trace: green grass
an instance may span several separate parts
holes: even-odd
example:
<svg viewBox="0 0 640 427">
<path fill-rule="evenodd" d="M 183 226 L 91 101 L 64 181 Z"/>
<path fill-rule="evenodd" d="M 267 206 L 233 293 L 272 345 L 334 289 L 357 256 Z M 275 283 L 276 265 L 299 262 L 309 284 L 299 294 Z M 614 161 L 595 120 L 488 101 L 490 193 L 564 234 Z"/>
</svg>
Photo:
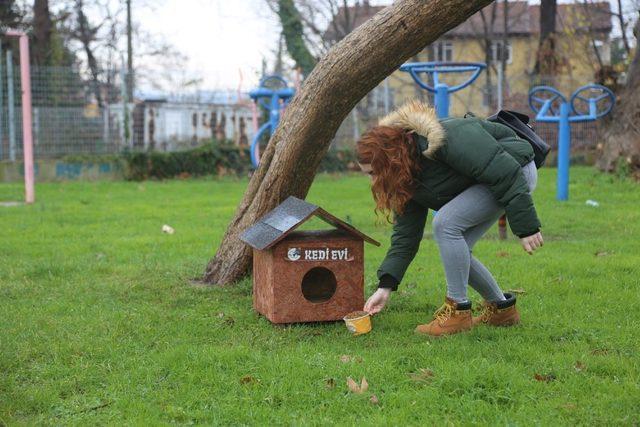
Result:
<svg viewBox="0 0 640 427">
<path fill-rule="evenodd" d="M 488 265 L 505 289 L 525 289 L 518 302 L 523 319 L 522 326 L 506 329 L 479 327 L 468 333 L 439 340 L 413 335 L 415 325 L 426 321 L 444 298 L 444 276 L 434 242 L 427 237 L 407 276 L 383 313 L 375 317 L 373 332 L 353 339 L 341 323 L 274 326 L 251 310 L 251 280 L 227 288 L 199 288 L 188 285 L 213 255 L 246 185 L 246 180 L 199 180 L 135 183 L 114 182 L 39 184 L 34 206 L 0 207 L 0 424 L 262 424 L 419 425 L 436 423 L 520 425 L 541 424 L 640 424 L 640 241 L 640 187 L 584 168 L 573 168 L 570 202 L 555 202 L 555 170 L 543 169 L 535 197 L 547 245 L 533 256 L 528 256 L 514 239 L 497 241 L 495 229 L 477 245 L 475 254 Z M 384 243 L 381 248 L 366 246 L 366 294 L 375 288 L 375 272 L 388 245 L 390 226 L 375 223 L 367 178 L 319 176 L 307 198 L 342 218 L 349 216 L 354 225 Z M 367 378 L 370 390 L 361 396 L 347 391 L 346 377 Z M 20 185 L 0 184 L 0 200 L 20 199 L 23 191 Z M 409 374 L 431 369 L 433 375 L 418 380 Z M 174 236 L 161 233 L 163 223 L 176 228 Z M 584 205 L 587 198 L 600 202 L 598 209 Z"/>
</svg>

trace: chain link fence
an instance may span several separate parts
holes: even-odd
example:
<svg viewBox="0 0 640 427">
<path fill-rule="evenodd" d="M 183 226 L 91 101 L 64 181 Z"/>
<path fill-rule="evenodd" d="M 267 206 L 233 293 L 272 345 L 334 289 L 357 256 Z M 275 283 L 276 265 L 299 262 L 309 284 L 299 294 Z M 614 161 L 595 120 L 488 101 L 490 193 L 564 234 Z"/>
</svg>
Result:
<svg viewBox="0 0 640 427">
<path fill-rule="evenodd" d="M 239 145 L 248 145 L 256 130 L 254 120 L 258 113 L 247 96 L 227 91 L 197 91 L 156 96 L 137 93 L 132 101 L 127 93 L 127 73 L 123 70 L 98 70 L 95 74 L 75 67 L 31 67 L 32 106 L 35 159 L 61 158 L 68 156 L 107 155 L 130 151 L 154 150 L 163 151 L 175 151 L 198 146 L 213 140 L 230 140 Z M 23 151 L 20 68 L 16 61 L 16 52 L 6 49 L 0 52 L 0 161 L 22 161 Z"/>
<path fill-rule="evenodd" d="M 187 93 L 137 96 L 131 101 L 127 93 L 127 73 L 123 70 L 99 70 L 96 79 L 90 71 L 72 67 L 31 67 L 34 147 L 36 159 L 70 156 L 115 154 L 128 150 L 175 151 L 195 147 L 214 140 L 229 140 L 240 146 L 249 145 L 264 112 L 254 106 L 246 94 L 230 91 L 225 92 L 200 90 Z M 407 73 L 396 72 L 383 81 L 358 103 L 339 128 L 332 144 L 331 149 L 353 149 L 360 136 L 380 118 L 408 100 L 416 98 L 433 103 L 433 96 L 420 88 Z M 502 108 L 518 110 L 534 116 L 527 102 L 529 88 L 537 85 L 528 75 L 508 76 L 501 91 L 497 88 L 495 76 L 487 77 L 485 72 L 470 86 L 451 95 L 451 116 L 461 116 L 470 111 L 483 118 L 497 111 L 499 94 L 502 93 Z M 22 157 L 22 132 L 20 70 L 15 61 L 16 53 L 5 49 L 0 55 L 0 160 L 19 161 Z M 597 143 L 599 121 L 589 123 L 572 123 L 572 144 L 574 150 L 594 148 Z M 536 131 L 555 149 L 557 139 L 557 125 L 533 122 Z M 573 81 L 569 76 L 555 76 L 552 80 L 554 86 L 567 95 L 586 82 Z M 456 84 L 459 77 L 453 76 L 447 83 Z"/>
</svg>

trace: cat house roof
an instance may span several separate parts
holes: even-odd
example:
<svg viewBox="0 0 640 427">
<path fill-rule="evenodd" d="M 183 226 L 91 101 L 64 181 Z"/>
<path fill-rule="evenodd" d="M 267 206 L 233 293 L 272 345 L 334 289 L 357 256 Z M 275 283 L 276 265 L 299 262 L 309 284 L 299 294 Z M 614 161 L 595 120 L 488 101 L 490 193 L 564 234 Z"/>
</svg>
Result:
<svg viewBox="0 0 640 427">
<path fill-rule="evenodd" d="M 245 230 L 240 239 L 255 249 L 262 250 L 268 249 L 273 246 L 302 224 L 314 216 L 319 218 L 331 225 L 376 246 L 380 246 L 380 243 L 361 232 L 354 227 L 334 216 L 318 206 L 292 196 L 290 196 L 278 206 L 258 220 L 254 225 Z"/>
</svg>

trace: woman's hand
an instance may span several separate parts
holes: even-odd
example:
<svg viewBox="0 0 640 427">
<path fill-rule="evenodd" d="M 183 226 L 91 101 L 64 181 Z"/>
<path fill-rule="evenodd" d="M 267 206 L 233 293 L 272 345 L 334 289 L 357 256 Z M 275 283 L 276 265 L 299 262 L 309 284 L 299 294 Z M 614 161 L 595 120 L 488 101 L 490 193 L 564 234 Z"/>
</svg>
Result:
<svg viewBox="0 0 640 427">
<path fill-rule="evenodd" d="M 391 289 L 387 288 L 378 288 L 376 292 L 372 295 L 369 298 L 365 304 L 364 311 L 366 311 L 370 314 L 375 314 L 379 312 L 383 309 L 387 302 L 391 293 Z"/>
<path fill-rule="evenodd" d="M 540 232 L 520 239 L 522 246 L 525 251 L 531 255 L 533 254 L 533 252 L 544 244 L 542 236 Z"/>
</svg>

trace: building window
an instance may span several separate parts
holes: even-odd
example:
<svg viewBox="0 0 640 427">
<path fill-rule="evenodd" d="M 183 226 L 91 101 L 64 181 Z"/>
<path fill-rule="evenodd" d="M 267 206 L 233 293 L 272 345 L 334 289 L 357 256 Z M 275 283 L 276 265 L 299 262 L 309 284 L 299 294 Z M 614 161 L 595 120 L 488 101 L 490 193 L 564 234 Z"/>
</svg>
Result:
<svg viewBox="0 0 640 427">
<path fill-rule="evenodd" d="M 491 44 L 491 58 L 492 62 L 497 63 L 501 62 L 501 55 L 506 54 L 506 63 L 511 65 L 512 61 L 512 52 L 513 54 L 511 43 L 507 41 L 506 50 L 503 49 L 503 41 L 493 41 Z"/>
<path fill-rule="evenodd" d="M 611 51 L 608 45 L 606 45 L 604 41 L 600 40 L 594 40 L 593 45 L 596 50 L 599 57 L 603 64 L 607 65 L 611 63 Z"/>
<path fill-rule="evenodd" d="M 450 41 L 440 41 L 432 44 L 432 48 L 433 60 L 439 62 L 449 62 L 453 61 L 453 43 Z"/>
</svg>

